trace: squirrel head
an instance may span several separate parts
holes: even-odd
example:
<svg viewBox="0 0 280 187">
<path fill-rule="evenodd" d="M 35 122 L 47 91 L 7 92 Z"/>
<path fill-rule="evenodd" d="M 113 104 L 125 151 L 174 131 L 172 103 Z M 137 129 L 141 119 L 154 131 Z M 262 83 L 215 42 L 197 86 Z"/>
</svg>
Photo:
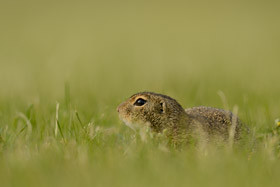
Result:
<svg viewBox="0 0 280 187">
<path fill-rule="evenodd" d="M 186 113 L 179 103 L 174 99 L 168 96 L 160 94 L 149 92 L 141 92 L 131 96 L 131 97 L 124 102 L 119 105 L 117 109 L 120 118 L 130 127 L 135 130 L 138 126 L 147 125 L 157 132 L 159 132 L 166 128 L 170 127 L 174 128 L 174 126 L 178 125 L 185 116 L 186 118 Z"/>
</svg>

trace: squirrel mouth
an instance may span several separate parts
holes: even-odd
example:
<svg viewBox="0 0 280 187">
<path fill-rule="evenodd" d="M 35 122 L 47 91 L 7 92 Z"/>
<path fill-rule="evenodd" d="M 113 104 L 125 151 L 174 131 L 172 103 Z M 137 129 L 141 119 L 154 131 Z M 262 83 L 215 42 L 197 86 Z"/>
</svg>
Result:
<svg viewBox="0 0 280 187">
<path fill-rule="evenodd" d="M 133 127 L 132 123 L 127 120 L 123 117 L 124 116 L 119 113 L 119 117 L 125 124 L 127 126 L 133 130 L 135 131 L 136 130 L 135 127 Z M 119 112 L 119 107 L 118 110 Z"/>
<path fill-rule="evenodd" d="M 126 120 L 121 117 L 120 116 L 121 119 L 125 124 L 127 126 L 133 130 L 134 131 L 136 131 L 136 126 L 132 123 Z"/>
<path fill-rule="evenodd" d="M 127 126 L 135 132 L 142 126 L 144 125 L 140 125 L 142 124 L 137 122 L 132 122 L 132 121 L 127 119 L 121 115 L 119 113 L 119 117 L 125 124 Z"/>
</svg>

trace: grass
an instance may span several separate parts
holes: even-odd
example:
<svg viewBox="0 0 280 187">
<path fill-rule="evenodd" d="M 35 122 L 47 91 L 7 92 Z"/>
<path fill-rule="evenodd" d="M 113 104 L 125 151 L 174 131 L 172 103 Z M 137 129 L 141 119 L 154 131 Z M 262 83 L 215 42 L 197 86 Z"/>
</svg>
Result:
<svg viewBox="0 0 280 187">
<path fill-rule="evenodd" d="M 64 2 L 11 1 L 1 2 L 0 11 L 1 30 L 0 35 L 0 186 L 187 186 L 279 186 L 280 150 L 280 131 L 278 121 L 280 115 L 279 52 L 280 48 L 279 3 L 275 2 L 259 1 L 255 2 L 243 1 L 231 3 L 222 1 L 204 2 L 123 2 Z M 209 144 L 188 145 L 178 149 L 167 145 L 165 138 L 147 131 L 135 133 L 125 126 L 118 118 L 116 107 L 129 96 L 140 91 L 153 91 L 169 95 L 179 101 L 185 108 L 194 106 L 203 105 L 235 110 L 243 121 L 250 127 L 252 134 L 244 139 L 243 143 L 231 145 L 227 142 L 221 145 Z"/>
</svg>

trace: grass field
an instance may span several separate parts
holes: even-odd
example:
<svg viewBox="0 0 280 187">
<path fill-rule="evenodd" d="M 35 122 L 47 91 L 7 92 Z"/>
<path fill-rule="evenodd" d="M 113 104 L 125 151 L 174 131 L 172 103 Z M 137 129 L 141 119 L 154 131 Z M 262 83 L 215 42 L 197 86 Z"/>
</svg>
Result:
<svg viewBox="0 0 280 187">
<path fill-rule="evenodd" d="M 156 2 L 146 1 L 49 1 L 45 2 L 33 1 L 0 1 L 0 186 L 161 186 L 280 186 L 280 130 L 277 126 L 277 121 L 280 117 L 280 21 L 280 3 L 276 1 L 204 1 L 160 1 Z M 232 147 L 228 144 L 218 145 L 207 144 L 189 145 L 180 149 L 168 146 L 160 135 L 154 136 L 150 131 L 145 134 L 134 133 L 119 120 L 116 110 L 117 105 L 134 93 L 140 91 L 152 91 L 162 93 L 177 99 L 185 108 L 202 105 L 231 109 L 237 105 L 239 117 L 251 128 L 251 133 L 243 142 Z"/>
</svg>

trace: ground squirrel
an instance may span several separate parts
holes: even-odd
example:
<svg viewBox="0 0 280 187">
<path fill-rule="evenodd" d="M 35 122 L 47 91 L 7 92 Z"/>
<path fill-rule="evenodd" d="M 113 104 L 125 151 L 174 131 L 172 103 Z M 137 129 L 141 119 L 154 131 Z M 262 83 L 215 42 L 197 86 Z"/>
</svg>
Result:
<svg viewBox="0 0 280 187">
<path fill-rule="evenodd" d="M 232 112 L 220 109 L 202 106 L 190 108 L 184 110 L 180 104 L 174 99 L 168 96 L 151 92 L 142 92 L 133 95 L 127 100 L 118 106 L 117 109 L 120 119 L 124 121 L 126 125 L 134 129 L 141 125 L 148 125 L 154 132 L 161 132 L 165 129 L 168 129 L 173 135 L 180 134 L 183 132 L 188 132 L 192 133 L 195 129 L 199 129 L 208 136 L 217 135 L 228 139 L 230 127 L 233 127 L 234 137 L 235 140 L 240 139 L 243 126 L 238 117 L 232 114 Z"/>
</svg>

